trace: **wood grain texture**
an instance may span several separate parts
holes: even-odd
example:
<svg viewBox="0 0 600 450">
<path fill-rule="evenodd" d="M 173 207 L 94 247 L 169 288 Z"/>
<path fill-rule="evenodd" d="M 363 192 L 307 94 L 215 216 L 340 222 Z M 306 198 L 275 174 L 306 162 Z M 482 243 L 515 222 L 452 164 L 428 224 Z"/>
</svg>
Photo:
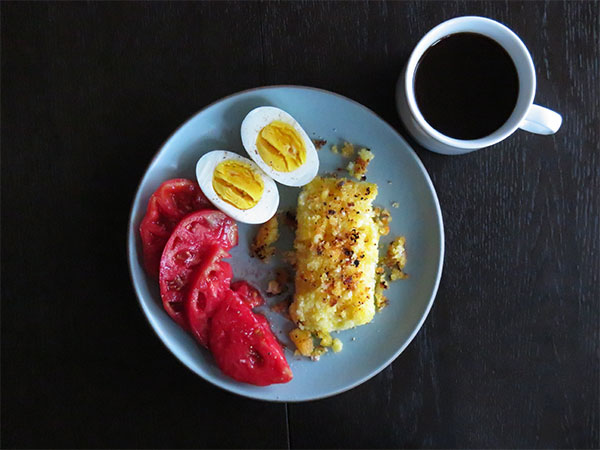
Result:
<svg viewBox="0 0 600 450">
<path fill-rule="evenodd" d="M 597 2 L 358 2 L 1 3 L 2 291 L 2 446 L 9 447 L 280 447 L 599 448 L 600 175 L 599 8 Z M 135 188 L 154 152 L 176 127 L 202 106 L 240 89 L 269 84 L 302 84 L 333 90 L 369 106 L 406 136 L 396 113 L 393 96 L 395 81 L 414 45 L 424 33 L 443 20 L 468 13 L 497 19 L 515 30 L 531 51 L 538 77 L 536 102 L 563 113 L 564 125 L 556 136 L 537 136 L 520 132 L 493 148 L 454 158 L 426 152 L 411 141 L 435 183 L 443 210 L 447 243 L 444 275 L 433 310 L 415 340 L 391 367 L 360 387 L 333 398 L 302 404 L 268 404 L 230 395 L 199 379 L 175 360 L 151 332 L 136 304 L 128 275 L 124 251 L 127 217 Z"/>
</svg>

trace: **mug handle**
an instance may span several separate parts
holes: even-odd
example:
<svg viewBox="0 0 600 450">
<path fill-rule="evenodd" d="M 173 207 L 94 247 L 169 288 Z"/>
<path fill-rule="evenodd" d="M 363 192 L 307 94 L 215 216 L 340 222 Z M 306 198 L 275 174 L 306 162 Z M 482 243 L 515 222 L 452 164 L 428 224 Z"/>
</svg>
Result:
<svg viewBox="0 0 600 450">
<path fill-rule="evenodd" d="M 559 129 L 562 123 L 562 119 L 561 115 L 547 108 L 534 104 L 532 104 L 526 116 L 519 125 L 519 128 L 536 134 L 549 135 L 556 133 Z"/>
</svg>

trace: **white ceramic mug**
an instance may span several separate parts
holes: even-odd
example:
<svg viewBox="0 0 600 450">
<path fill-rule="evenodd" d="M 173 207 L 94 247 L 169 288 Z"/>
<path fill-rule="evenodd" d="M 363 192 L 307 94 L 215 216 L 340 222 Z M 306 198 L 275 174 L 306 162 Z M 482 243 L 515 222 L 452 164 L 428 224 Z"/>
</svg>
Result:
<svg viewBox="0 0 600 450">
<path fill-rule="evenodd" d="M 443 154 L 453 155 L 466 153 L 498 143 L 506 138 L 519 128 L 537 134 L 553 134 L 557 132 L 562 122 L 562 118 L 558 113 L 533 103 L 536 90 L 536 81 L 535 72 L 531 56 L 524 44 L 514 32 L 498 22 L 487 18 L 474 16 L 466 16 L 452 19 L 442 23 L 431 30 L 421 39 L 413 51 L 398 81 L 396 91 L 396 100 L 400 117 L 411 135 L 422 145 L 428 149 Z M 455 139 L 441 133 L 428 124 L 421 113 L 416 102 L 414 87 L 415 71 L 422 56 L 431 46 L 446 36 L 463 32 L 477 33 L 489 37 L 501 45 L 511 57 L 517 70 L 519 85 L 519 92 L 516 105 L 511 115 L 501 127 L 486 137 L 470 140 Z"/>
</svg>

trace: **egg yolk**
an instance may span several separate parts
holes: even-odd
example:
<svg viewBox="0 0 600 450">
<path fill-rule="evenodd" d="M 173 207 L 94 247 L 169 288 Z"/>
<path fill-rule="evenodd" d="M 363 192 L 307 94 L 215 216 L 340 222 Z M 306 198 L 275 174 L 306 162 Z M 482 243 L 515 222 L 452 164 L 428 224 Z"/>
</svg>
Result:
<svg viewBox="0 0 600 450">
<path fill-rule="evenodd" d="M 256 143 L 258 152 L 263 160 L 274 169 L 281 172 L 290 172 L 296 170 L 306 162 L 306 149 L 304 141 L 298 132 L 289 124 L 279 121 L 273 121 L 262 129 L 258 134 Z"/>
<path fill-rule="evenodd" d="M 215 191 L 220 198 L 226 202 L 241 210 L 246 210 L 255 206 L 259 201 L 262 196 L 264 189 L 264 183 L 260 174 L 255 171 L 249 164 L 241 161 L 233 160 L 227 160 L 218 164 L 214 169 L 212 184 Z"/>
</svg>

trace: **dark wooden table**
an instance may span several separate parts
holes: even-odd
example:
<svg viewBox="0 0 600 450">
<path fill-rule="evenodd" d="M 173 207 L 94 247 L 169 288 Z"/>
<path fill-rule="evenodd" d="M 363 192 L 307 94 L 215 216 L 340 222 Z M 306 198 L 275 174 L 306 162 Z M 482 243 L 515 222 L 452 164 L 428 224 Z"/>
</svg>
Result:
<svg viewBox="0 0 600 450">
<path fill-rule="evenodd" d="M 599 6 L 593 2 L 301 3 L 1 3 L 2 280 L 2 446 L 7 447 L 555 447 L 599 448 L 599 191 Z M 126 224 L 131 201 L 145 167 L 166 137 L 195 111 L 227 94 L 260 85 L 291 84 L 314 86 L 341 93 L 372 108 L 406 136 L 396 113 L 393 96 L 395 82 L 413 46 L 426 31 L 447 18 L 471 14 L 487 16 L 508 24 L 531 49 L 538 77 L 537 102 L 563 113 L 564 123 L 558 135 L 546 137 L 519 132 L 495 148 L 458 157 L 444 157 L 413 145 L 434 180 L 443 210 L 447 247 L 443 277 L 435 305 L 417 338 L 391 366 L 358 388 L 330 399 L 300 404 L 264 403 L 235 396 L 210 385 L 181 365 L 160 342 L 145 321 L 131 287 L 125 257 Z"/>
</svg>

